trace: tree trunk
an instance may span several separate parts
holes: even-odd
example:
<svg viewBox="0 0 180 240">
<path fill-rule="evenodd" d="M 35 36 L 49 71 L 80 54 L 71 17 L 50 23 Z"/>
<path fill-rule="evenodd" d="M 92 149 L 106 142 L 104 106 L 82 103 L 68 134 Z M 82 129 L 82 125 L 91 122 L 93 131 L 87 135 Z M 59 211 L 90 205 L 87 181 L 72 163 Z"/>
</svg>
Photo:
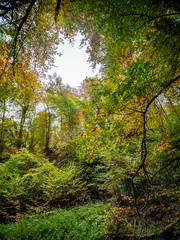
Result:
<svg viewBox="0 0 180 240">
<path fill-rule="evenodd" d="M 48 112 L 45 112 L 46 116 L 46 136 L 45 149 L 49 149 L 50 136 L 51 124 L 51 114 L 48 106 L 47 105 Z"/>
<path fill-rule="evenodd" d="M 22 147 L 23 139 L 23 130 L 26 117 L 26 115 L 28 108 L 27 106 L 23 106 L 22 109 L 21 119 L 20 124 L 19 132 L 17 142 L 17 147 L 20 148 Z"/>
<path fill-rule="evenodd" d="M 4 144 L 5 146 L 4 137 L 4 125 L 5 119 L 6 107 L 6 103 L 4 99 L 3 103 L 2 120 L 1 126 L 0 137 L 0 154 L 4 149 Z"/>
</svg>

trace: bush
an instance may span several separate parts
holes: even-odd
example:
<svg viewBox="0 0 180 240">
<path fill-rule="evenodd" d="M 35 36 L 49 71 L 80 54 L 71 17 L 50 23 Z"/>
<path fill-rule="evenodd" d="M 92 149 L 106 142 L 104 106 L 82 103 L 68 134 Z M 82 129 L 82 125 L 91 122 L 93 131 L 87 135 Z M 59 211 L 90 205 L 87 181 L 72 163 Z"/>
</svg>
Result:
<svg viewBox="0 0 180 240">
<path fill-rule="evenodd" d="M 23 212 L 27 211 L 28 206 L 41 206 L 49 204 L 57 199 L 58 199 L 59 203 L 60 204 L 68 198 L 68 192 L 72 191 L 73 183 L 76 170 L 75 166 L 72 164 L 63 168 L 64 169 L 59 169 L 47 160 L 40 157 L 34 155 L 23 149 L 15 155 L 11 155 L 9 160 L 4 163 L 0 163 L 0 183 L 1 187 L 0 192 L 1 201 L 0 212 L 2 219 L 6 219 L 17 215 L 17 213 Z"/>
<path fill-rule="evenodd" d="M 28 152 L 26 149 L 23 149 L 12 156 L 4 163 L 0 163 L 0 185 L 2 186 L 0 190 L 1 203 L 0 208 L 0 216 L 2 221 L 20 218 L 23 212 L 32 211 L 39 211 L 40 207 L 43 211 L 43 208 L 48 206 L 52 207 L 67 207 L 82 203 L 98 197 L 98 195 L 103 193 L 104 190 L 100 189 L 98 181 L 92 174 L 93 170 L 86 162 L 86 165 L 70 163 L 60 168 L 60 169 L 55 166 L 46 159 Z"/>
</svg>

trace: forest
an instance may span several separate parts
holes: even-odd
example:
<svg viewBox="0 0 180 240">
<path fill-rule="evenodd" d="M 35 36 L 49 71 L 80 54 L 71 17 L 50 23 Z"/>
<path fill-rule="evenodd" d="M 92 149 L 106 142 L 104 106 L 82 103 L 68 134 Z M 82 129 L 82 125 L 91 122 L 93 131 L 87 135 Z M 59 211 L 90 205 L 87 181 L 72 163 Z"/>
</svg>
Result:
<svg viewBox="0 0 180 240">
<path fill-rule="evenodd" d="M 149 240 L 175 240 L 180 238 L 179 218 L 180 214 L 179 200 L 180 118 L 179 104 L 180 56 L 180 6 L 177 0 L 11 0 L 0 0 L 0 7 L 0 207 L 0 239 L 13 240 L 17 239 L 91 240 Z M 66 39 L 73 45 L 75 35 L 82 34 L 81 46 L 85 47 L 93 70 L 100 63 L 100 74 L 95 77 L 86 77 L 79 88 L 74 88 L 64 83 L 58 72 L 47 76 L 47 72 L 54 64 L 54 56 L 61 55 L 57 46 Z"/>
</svg>

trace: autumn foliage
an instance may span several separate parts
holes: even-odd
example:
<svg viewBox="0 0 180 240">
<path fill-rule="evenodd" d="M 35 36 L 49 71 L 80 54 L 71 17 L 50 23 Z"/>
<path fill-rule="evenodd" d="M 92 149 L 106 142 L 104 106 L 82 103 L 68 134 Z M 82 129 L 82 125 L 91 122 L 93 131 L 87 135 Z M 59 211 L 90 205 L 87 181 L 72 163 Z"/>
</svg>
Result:
<svg viewBox="0 0 180 240">
<path fill-rule="evenodd" d="M 1 201 L 0 212 L 3 221 L 21 221 L 23 214 L 47 212 L 54 208 L 66 208 L 87 203 L 89 201 L 107 201 L 112 206 L 97 213 L 98 217 L 87 216 L 79 222 L 93 239 L 168 239 L 178 238 L 177 224 L 179 220 L 177 199 L 179 194 L 178 188 L 179 178 L 178 172 L 179 168 L 179 82 L 180 78 L 179 65 L 180 10 L 177 1 L 144 1 L 134 0 L 116 1 L 72 0 L 55 1 L 45 0 L 11 1 L 7 0 L 0 3 L 1 32 L 0 47 L 0 181 L 2 186 L 0 192 Z M 71 44 L 79 31 L 82 36 L 81 46 L 86 46 L 90 64 L 95 68 L 97 64 L 101 65 L 100 74 L 93 78 L 86 78 L 78 90 L 64 84 L 60 76 L 56 74 L 47 77 L 46 72 L 53 64 L 54 55 L 59 54 L 58 45 L 65 37 Z M 103 230 L 96 234 L 88 232 L 88 226 L 98 222 Z M 36 233 L 42 240 L 44 235 Z M 65 233 L 62 239 L 69 239 Z M 6 228 L 2 226 L 5 236 Z M 58 237 L 59 232 L 54 230 Z M 16 238 L 12 236 L 5 239 Z"/>
</svg>

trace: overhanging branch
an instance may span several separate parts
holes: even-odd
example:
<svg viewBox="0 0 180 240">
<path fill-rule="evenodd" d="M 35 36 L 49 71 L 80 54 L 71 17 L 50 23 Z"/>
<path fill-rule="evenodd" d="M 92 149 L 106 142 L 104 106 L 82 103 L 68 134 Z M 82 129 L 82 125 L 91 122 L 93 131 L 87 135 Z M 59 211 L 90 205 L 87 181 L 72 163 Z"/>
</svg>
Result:
<svg viewBox="0 0 180 240">
<path fill-rule="evenodd" d="M 14 74 L 14 68 L 16 57 L 16 51 L 17 41 L 18 37 L 23 25 L 26 21 L 30 13 L 32 8 L 37 0 L 32 0 L 32 1 L 26 11 L 26 13 L 24 17 L 23 16 L 22 20 L 19 25 L 17 29 L 17 30 L 14 42 L 14 47 L 13 62 L 13 76 Z"/>
<path fill-rule="evenodd" d="M 144 173 L 147 178 L 148 182 L 150 182 L 149 179 L 145 166 L 145 162 L 147 157 L 147 153 L 146 138 L 146 115 L 148 110 L 150 106 L 163 92 L 164 91 L 169 87 L 175 82 L 180 79 L 180 75 L 179 75 L 174 78 L 168 81 L 156 95 L 150 100 L 146 106 L 145 110 L 141 112 L 143 119 L 143 136 L 141 144 L 141 163 L 140 165 L 134 174 L 132 178 L 132 186 L 134 194 L 135 204 L 138 216 L 139 214 L 140 216 L 139 211 L 137 205 L 136 188 L 135 189 L 134 179 L 137 175 L 140 170 L 143 169 Z"/>
<path fill-rule="evenodd" d="M 163 91 L 167 89 L 167 88 L 171 86 L 171 84 L 172 84 L 178 80 L 180 79 L 180 75 L 178 75 L 178 76 L 173 79 L 172 79 L 167 83 L 166 83 L 160 91 L 150 100 L 146 107 L 144 111 L 144 114 L 146 114 L 150 106 L 155 100 L 157 98 L 161 95 Z"/>
</svg>

